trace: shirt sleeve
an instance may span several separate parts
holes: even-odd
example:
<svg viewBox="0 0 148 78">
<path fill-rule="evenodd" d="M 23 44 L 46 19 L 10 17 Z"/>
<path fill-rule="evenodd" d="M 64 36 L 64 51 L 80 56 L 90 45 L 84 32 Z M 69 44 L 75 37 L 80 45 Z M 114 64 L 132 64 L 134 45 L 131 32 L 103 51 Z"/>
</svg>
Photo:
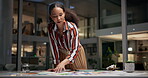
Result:
<svg viewBox="0 0 148 78">
<path fill-rule="evenodd" d="M 59 54 L 56 42 L 55 40 L 56 40 L 54 36 L 54 31 L 49 28 L 48 31 L 49 31 L 48 36 L 49 34 L 49 40 L 50 46 L 52 53 L 53 57 L 54 61 L 53 59 L 54 64 L 58 64 L 59 62 Z"/>
<path fill-rule="evenodd" d="M 66 58 L 71 62 L 74 62 L 74 60 L 77 56 L 79 51 L 79 41 L 80 43 L 79 38 L 78 30 L 76 26 L 77 25 L 73 25 L 73 28 L 71 30 L 71 35 L 70 33 L 71 37 L 70 42 L 71 42 L 71 46 L 72 50 L 70 52 L 70 56 L 69 54 Z"/>
</svg>

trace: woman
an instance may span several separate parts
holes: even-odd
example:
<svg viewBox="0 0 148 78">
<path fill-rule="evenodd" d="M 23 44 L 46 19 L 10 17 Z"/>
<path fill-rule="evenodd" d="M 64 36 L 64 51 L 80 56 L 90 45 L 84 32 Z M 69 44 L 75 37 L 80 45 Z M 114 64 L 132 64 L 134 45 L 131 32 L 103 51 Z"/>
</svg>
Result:
<svg viewBox="0 0 148 78">
<path fill-rule="evenodd" d="M 77 26 L 78 21 L 76 15 L 77 14 L 75 14 L 69 10 L 66 10 L 62 4 L 60 3 L 54 3 L 49 6 L 50 23 L 48 28 L 49 32 L 49 36 L 50 44 L 54 60 L 54 63 L 56 67 L 53 70 L 56 72 L 60 72 L 65 70 L 66 69 L 74 69 L 72 70 L 79 69 L 87 69 L 87 66 L 85 54 L 84 50 L 80 42 L 78 35 L 78 30 L 76 24 Z"/>
</svg>

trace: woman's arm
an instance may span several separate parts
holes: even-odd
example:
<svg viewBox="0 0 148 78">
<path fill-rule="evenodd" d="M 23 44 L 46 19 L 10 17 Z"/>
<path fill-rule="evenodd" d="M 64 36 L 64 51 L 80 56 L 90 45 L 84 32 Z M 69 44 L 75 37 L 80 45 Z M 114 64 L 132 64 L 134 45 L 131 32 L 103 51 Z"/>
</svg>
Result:
<svg viewBox="0 0 148 78">
<path fill-rule="evenodd" d="M 79 35 L 77 27 L 75 24 L 71 23 L 73 25 L 73 29 L 72 27 L 70 32 L 71 32 L 70 36 L 71 34 L 71 40 L 70 38 L 71 46 L 72 50 L 70 52 L 70 56 L 69 54 L 66 58 L 71 62 L 75 59 L 78 54 L 79 50 L 79 41 L 80 43 L 79 39 Z"/>
</svg>

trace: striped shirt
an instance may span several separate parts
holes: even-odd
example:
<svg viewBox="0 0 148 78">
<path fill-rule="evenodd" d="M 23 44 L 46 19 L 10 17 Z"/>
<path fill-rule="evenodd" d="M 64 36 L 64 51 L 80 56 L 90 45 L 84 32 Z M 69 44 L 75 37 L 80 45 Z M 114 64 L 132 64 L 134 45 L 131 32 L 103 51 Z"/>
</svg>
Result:
<svg viewBox="0 0 148 78">
<path fill-rule="evenodd" d="M 59 51 L 60 53 L 59 49 L 64 49 L 70 52 L 67 56 L 66 58 L 71 62 L 73 62 L 76 57 L 77 56 L 79 51 L 80 51 L 80 43 L 78 31 L 77 26 L 73 23 L 66 21 L 65 20 L 65 25 L 64 27 L 63 34 L 61 37 L 58 30 L 56 24 L 49 24 L 48 31 L 49 29 L 49 35 L 50 45 L 54 61 L 54 64 L 59 64 L 60 60 L 59 62 Z"/>
</svg>

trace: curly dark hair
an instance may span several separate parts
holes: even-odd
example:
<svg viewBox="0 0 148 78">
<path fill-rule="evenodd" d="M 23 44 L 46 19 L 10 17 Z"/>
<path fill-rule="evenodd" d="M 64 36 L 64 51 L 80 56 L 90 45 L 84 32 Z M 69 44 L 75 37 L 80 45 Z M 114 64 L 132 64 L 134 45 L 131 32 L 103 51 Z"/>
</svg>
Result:
<svg viewBox="0 0 148 78">
<path fill-rule="evenodd" d="M 49 15 L 51 15 L 51 11 L 56 7 L 58 7 L 62 8 L 65 13 L 65 20 L 71 22 L 75 23 L 78 27 L 78 23 L 79 19 L 76 13 L 72 10 L 68 8 L 65 8 L 63 4 L 59 2 L 55 2 L 49 5 Z M 54 21 L 49 17 L 49 21 L 52 22 Z"/>
</svg>

